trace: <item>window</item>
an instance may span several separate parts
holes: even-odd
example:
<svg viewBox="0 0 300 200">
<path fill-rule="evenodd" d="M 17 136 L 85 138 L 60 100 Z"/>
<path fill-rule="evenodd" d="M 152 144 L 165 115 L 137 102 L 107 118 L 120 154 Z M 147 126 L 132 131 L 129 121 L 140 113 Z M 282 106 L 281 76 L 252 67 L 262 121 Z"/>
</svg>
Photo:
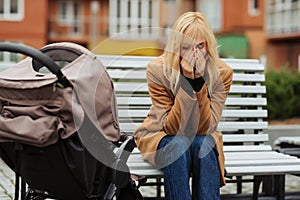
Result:
<svg viewBox="0 0 300 200">
<path fill-rule="evenodd" d="M 21 57 L 22 57 L 21 54 L 14 53 L 8 52 L 0 52 L 0 62 L 16 62 L 20 61 Z"/>
<path fill-rule="evenodd" d="M 80 35 L 83 31 L 83 21 L 81 11 L 81 5 L 79 1 L 62 0 L 61 2 L 60 0 L 59 15 L 59 21 L 60 25 L 68 26 L 72 29 L 70 29 L 70 33 L 74 35 Z"/>
<path fill-rule="evenodd" d="M 5 69 L 9 67 L 9 66 L 14 64 L 15 63 L 19 62 L 23 57 L 23 55 L 21 54 L 15 53 L 4 51 L 0 51 L 0 71 Z"/>
<path fill-rule="evenodd" d="M 158 32 L 159 6 L 159 0 L 110 0 L 109 3 L 109 35 L 119 38 L 130 39 L 158 39 Z"/>
<path fill-rule="evenodd" d="M 259 13 L 259 0 L 248 0 L 248 11 L 250 15 L 258 15 Z"/>
<path fill-rule="evenodd" d="M 24 0 L 0 0 L 0 20 L 21 20 L 23 19 L 24 11 Z"/>
</svg>

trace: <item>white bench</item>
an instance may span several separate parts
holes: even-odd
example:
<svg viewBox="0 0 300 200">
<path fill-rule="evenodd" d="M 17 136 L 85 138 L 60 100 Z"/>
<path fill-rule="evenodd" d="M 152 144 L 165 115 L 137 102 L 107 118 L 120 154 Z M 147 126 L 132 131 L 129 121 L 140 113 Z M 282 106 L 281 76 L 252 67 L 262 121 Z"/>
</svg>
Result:
<svg viewBox="0 0 300 200">
<path fill-rule="evenodd" d="M 284 199 L 285 191 L 285 174 L 300 174 L 300 160 L 295 157 L 274 151 L 271 146 L 263 143 L 268 142 L 268 134 L 264 131 L 268 128 L 266 104 L 267 105 L 266 93 L 264 67 L 258 60 L 248 59 L 223 59 L 233 70 L 233 82 L 225 106 L 219 128 L 223 132 L 225 159 L 225 163 L 227 182 L 229 183 L 233 182 L 238 184 L 236 196 L 241 193 L 241 186 L 242 182 L 254 182 L 253 195 L 252 199 L 257 199 L 259 190 L 260 183 L 263 179 L 264 185 L 263 190 L 258 195 L 267 195 L 278 197 L 276 199 Z M 102 63 L 106 66 L 108 71 L 114 82 L 117 96 L 117 100 L 119 111 L 119 122 L 122 131 L 131 134 L 142 122 L 146 116 L 151 105 L 151 101 L 148 94 L 146 79 L 146 67 L 148 62 L 154 59 L 154 57 L 128 56 L 119 56 L 99 55 L 98 57 Z M 133 173 L 156 179 L 156 182 L 147 184 L 149 185 L 153 184 L 158 186 L 158 198 L 160 194 L 162 171 L 143 161 L 137 149 L 135 149 L 129 158 L 128 163 L 131 173 Z M 222 196 L 226 199 L 226 194 Z M 250 178 L 244 179 L 245 176 Z"/>
</svg>

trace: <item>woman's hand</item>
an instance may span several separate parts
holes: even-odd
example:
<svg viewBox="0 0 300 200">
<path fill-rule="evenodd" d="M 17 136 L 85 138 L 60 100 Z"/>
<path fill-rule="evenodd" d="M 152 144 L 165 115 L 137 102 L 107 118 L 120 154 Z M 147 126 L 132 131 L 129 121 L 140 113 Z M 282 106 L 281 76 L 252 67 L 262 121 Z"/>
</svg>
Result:
<svg viewBox="0 0 300 200">
<path fill-rule="evenodd" d="M 185 51 L 182 56 L 181 62 L 180 62 L 182 74 L 186 77 L 191 79 L 195 79 L 200 77 L 203 76 L 206 65 L 207 60 L 209 55 L 208 54 L 204 49 L 201 44 L 199 44 L 197 45 L 192 47 L 192 48 Z"/>
<path fill-rule="evenodd" d="M 182 88 L 189 94 L 192 95 L 193 91 L 198 92 L 201 90 L 203 85 L 204 85 L 205 81 L 203 78 L 204 72 L 206 66 L 209 61 L 209 55 L 206 51 L 203 44 L 201 43 L 197 45 L 196 45 L 191 48 L 187 48 L 182 51 L 181 54 L 181 72 L 182 74 L 185 78 L 181 80 L 182 84 Z M 186 83 L 188 82 L 189 84 Z"/>
</svg>

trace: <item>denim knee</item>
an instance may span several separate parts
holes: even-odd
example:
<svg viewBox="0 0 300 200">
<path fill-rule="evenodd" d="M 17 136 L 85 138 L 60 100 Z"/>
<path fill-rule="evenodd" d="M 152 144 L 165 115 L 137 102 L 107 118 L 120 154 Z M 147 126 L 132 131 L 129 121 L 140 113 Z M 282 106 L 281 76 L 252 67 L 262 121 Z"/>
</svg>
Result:
<svg viewBox="0 0 300 200">
<path fill-rule="evenodd" d="M 187 137 L 183 136 L 165 136 L 160 142 L 158 147 L 158 151 L 156 153 L 156 164 L 161 168 L 170 164 L 179 158 L 183 156 L 183 157 L 187 156 L 186 153 L 189 149 L 191 142 Z"/>
<path fill-rule="evenodd" d="M 196 136 L 193 141 L 191 146 L 193 154 L 197 153 L 200 159 L 204 157 L 212 151 L 215 151 L 215 142 L 212 136 L 208 135 L 204 135 L 206 136 Z"/>
</svg>

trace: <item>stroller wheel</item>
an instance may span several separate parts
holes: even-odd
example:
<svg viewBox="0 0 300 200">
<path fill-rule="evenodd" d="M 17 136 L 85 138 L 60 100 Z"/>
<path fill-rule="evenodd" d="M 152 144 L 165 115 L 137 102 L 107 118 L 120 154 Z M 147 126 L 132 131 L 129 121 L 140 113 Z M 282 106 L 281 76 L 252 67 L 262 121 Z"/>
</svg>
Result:
<svg viewBox="0 0 300 200">
<path fill-rule="evenodd" d="M 35 190 L 31 188 L 28 188 L 28 190 L 25 196 L 25 199 L 28 200 L 44 200 L 49 196 L 46 193 L 46 192 L 39 190 Z"/>
</svg>

